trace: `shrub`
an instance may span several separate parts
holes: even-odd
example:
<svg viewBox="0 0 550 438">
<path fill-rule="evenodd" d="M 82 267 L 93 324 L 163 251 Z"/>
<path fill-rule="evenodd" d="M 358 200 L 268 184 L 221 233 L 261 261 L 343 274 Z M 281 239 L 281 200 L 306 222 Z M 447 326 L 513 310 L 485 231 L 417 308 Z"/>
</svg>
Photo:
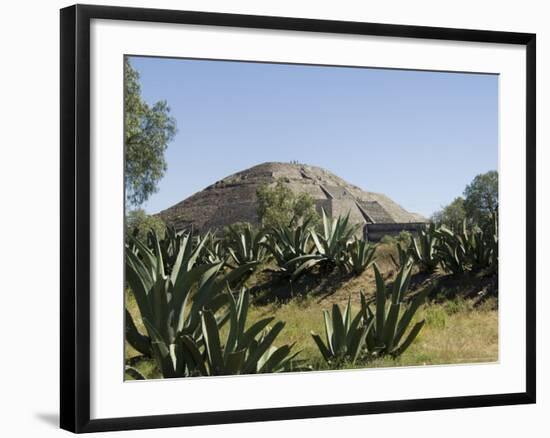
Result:
<svg viewBox="0 0 550 438">
<path fill-rule="evenodd" d="M 143 242 L 147 242 L 147 235 L 151 229 L 161 238 L 164 237 L 166 226 L 162 219 L 157 216 L 149 215 L 142 209 L 135 209 L 127 212 L 126 217 L 126 234 L 132 234 Z"/>
<path fill-rule="evenodd" d="M 319 216 L 315 208 L 315 201 L 308 193 L 295 194 L 282 180 L 278 180 L 274 186 L 264 185 L 258 188 L 257 193 L 257 199 L 258 203 L 257 212 L 260 223 L 265 227 L 295 226 L 308 220 L 314 227 L 319 221 Z"/>
</svg>

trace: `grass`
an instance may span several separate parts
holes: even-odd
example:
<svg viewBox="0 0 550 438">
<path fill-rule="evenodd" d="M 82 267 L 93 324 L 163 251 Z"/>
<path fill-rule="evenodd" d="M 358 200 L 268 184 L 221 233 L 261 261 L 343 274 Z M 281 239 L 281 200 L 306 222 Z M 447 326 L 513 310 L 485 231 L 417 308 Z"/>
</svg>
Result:
<svg viewBox="0 0 550 438">
<path fill-rule="evenodd" d="M 498 287 L 494 279 L 476 275 L 458 278 L 438 273 L 428 277 L 423 274 L 416 274 L 413 289 L 419 290 L 429 283 L 435 286 L 431 301 L 420 309 L 415 318 L 426 322 L 419 335 L 406 352 L 396 359 L 386 357 L 364 362 L 359 361 L 354 364 L 344 364 L 340 368 L 360 368 L 493 362 L 498 360 L 498 307 L 496 295 Z M 351 295 L 354 314 L 358 309 L 359 290 L 363 290 L 369 297 L 374 291 L 374 280 L 371 268 L 358 277 L 336 273 L 327 278 L 305 277 L 293 288 L 296 294 L 281 293 L 289 287 L 262 273 L 255 274 L 248 282 L 263 285 L 256 296 L 260 297 L 249 311 L 248 324 L 271 315 L 287 324 L 276 340 L 276 345 L 295 343 L 295 349 L 301 351 L 299 358 L 304 360 L 316 370 L 328 369 L 311 336 L 312 331 L 324 336 L 323 308 L 329 310 L 334 302 L 343 307 Z M 139 360 L 137 352 L 127 345 L 126 354 L 129 363 L 150 378 L 161 377 L 152 362 L 147 360 Z M 392 281 L 395 274 L 395 266 L 389 261 L 391 252 L 389 248 L 380 247 L 377 262 L 386 281 Z M 127 293 L 126 299 L 128 308 L 141 332 L 143 328 L 136 304 L 131 294 Z"/>
<path fill-rule="evenodd" d="M 426 323 L 418 337 L 408 350 L 397 359 L 385 358 L 366 363 L 359 362 L 352 366 L 348 364 L 346 367 L 361 367 L 402 366 L 486 362 L 498 360 L 498 311 L 494 309 L 494 302 L 488 302 L 482 306 L 474 307 L 470 301 L 456 299 L 445 303 L 428 305 L 419 312 L 417 320 L 425 319 Z M 250 318 L 253 320 L 273 314 L 277 319 L 287 322 L 278 339 L 278 343 L 296 343 L 296 347 L 301 351 L 300 357 L 313 365 L 314 369 L 323 369 L 327 367 L 309 333 L 313 331 L 324 336 L 324 328 L 322 310 L 330 308 L 310 298 L 296 298 L 286 303 L 256 306 L 251 309 Z M 354 312 L 358 311 L 358 306 L 354 305 Z"/>
</svg>

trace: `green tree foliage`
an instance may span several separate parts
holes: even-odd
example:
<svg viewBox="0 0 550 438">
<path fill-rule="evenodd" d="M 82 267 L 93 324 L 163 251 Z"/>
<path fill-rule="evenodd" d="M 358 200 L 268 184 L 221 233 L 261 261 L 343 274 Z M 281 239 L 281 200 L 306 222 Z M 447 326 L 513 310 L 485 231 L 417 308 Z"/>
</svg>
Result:
<svg viewBox="0 0 550 438">
<path fill-rule="evenodd" d="M 166 226 L 160 217 L 149 215 L 142 209 L 136 209 L 128 212 L 126 218 L 126 232 L 134 235 L 143 242 L 146 242 L 148 231 L 153 230 L 162 239 L 165 234 Z"/>
<path fill-rule="evenodd" d="M 471 224 L 475 224 L 483 227 L 489 222 L 494 214 L 498 213 L 498 171 L 490 171 L 483 174 L 477 175 L 472 181 L 464 190 L 464 197 L 457 197 L 451 203 L 432 215 L 432 220 L 437 226 L 444 225 L 451 230 L 456 231 L 461 230 L 464 220 Z"/>
<path fill-rule="evenodd" d="M 125 94 L 124 99 L 125 121 L 125 177 L 126 199 L 127 205 L 137 207 L 147 200 L 152 193 L 156 192 L 158 181 L 164 176 L 167 166 L 164 156 L 168 143 L 172 140 L 176 132 L 176 120 L 169 115 L 170 110 L 166 101 L 159 101 L 150 107 L 142 98 L 139 80 L 139 74 L 131 65 L 129 59 L 125 57 L 124 68 Z"/>
<path fill-rule="evenodd" d="M 498 209 L 498 171 L 490 171 L 483 174 L 477 175 L 474 179 L 466 188 L 464 192 L 465 199 L 464 202 L 464 208 L 466 212 L 466 216 L 475 223 L 480 224 L 485 224 Z"/>
<path fill-rule="evenodd" d="M 453 230 L 457 230 L 461 227 L 463 222 L 466 217 L 466 211 L 464 206 L 465 200 L 459 196 L 454 199 L 450 204 L 444 207 L 439 211 L 433 214 L 432 221 L 437 225 L 445 225 L 449 228 Z"/>
<path fill-rule="evenodd" d="M 303 193 L 296 195 L 292 191 L 283 181 L 279 180 L 274 186 L 264 185 L 257 189 L 257 195 L 258 202 L 257 213 L 261 224 L 266 227 L 296 226 L 306 221 L 310 221 L 310 225 L 314 226 L 320 222 L 319 216 L 315 209 L 315 204 L 313 199 L 310 195 Z"/>
</svg>

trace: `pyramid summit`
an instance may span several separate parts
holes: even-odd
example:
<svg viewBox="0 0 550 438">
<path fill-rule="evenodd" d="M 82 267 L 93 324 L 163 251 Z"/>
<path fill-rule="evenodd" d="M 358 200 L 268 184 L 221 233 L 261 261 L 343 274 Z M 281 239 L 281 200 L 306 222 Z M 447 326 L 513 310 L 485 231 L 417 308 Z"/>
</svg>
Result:
<svg viewBox="0 0 550 438">
<path fill-rule="evenodd" d="M 257 214 L 257 189 L 264 185 L 272 185 L 281 179 L 295 194 L 306 193 L 312 197 L 318 210 L 324 209 L 327 214 L 333 217 L 349 214 L 351 223 L 368 226 L 372 230 L 388 230 L 390 234 L 406 229 L 415 229 L 420 224 L 426 223 L 427 219 L 418 214 L 409 212 L 383 194 L 365 191 L 322 168 L 299 163 L 266 162 L 228 176 L 214 183 L 203 190 L 162 211 L 158 215 L 168 224 L 173 226 L 178 230 L 191 228 L 203 232 L 207 230 L 218 229 L 237 222 L 247 222 L 257 225 L 259 221 Z"/>
</svg>

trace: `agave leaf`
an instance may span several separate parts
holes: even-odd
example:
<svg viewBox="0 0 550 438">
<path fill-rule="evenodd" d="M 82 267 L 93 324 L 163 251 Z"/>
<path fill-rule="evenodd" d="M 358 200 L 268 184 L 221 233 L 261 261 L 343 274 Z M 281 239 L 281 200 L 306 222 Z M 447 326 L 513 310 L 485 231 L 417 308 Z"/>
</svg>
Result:
<svg viewBox="0 0 550 438">
<path fill-rule="evenodd" d="M 334 354 L 337 352 L 333 343 L 333 335 L 334 331 L 333 328 L 333 324 L 330 318 L 329 312 L 327 310 L 323 310 L 323 313 L 325 325 L 325 330 L 327 345 L 329 350 Z"/>
<path fill-rule="evenodd" d="M 222 355 L 222 351 L 218 329 L 215 318 L 211 311 L 206 310 L 206 311 L 201 312 L 202 331 L 204 339 L 204 343 L 206 350 L 209 363 L 212 374 L 216 375 L 224 371 L 224 363 Z"/>
<path fill-rule="evenodd" d="M 342 355 L 345 351 L 345 344 L 346 334 L 343 321 L 343 317 L 337 304 L 333 304 L 332 311 L 332 320 L 333 328 L 334 332 L 332 338 L 332 344 L 337 355 Z"/>
<path fill-rule="evenodd" d="M 422 292 L 417 295 L 408 307 L 401 318 L 399 322 L 395 336 L 395 344 L 398 345 L 401 339 L 412 320 L 413 317 L 418 309 L 425 299 L 429 294 L 433 288 L 426 287 Z"/>
<path fill-rule="evenodd" d="M 386 293 L 385 291 L 386 287 L 383 279 L 375 262 L 374 266 L 376 285 L 376 332 L 378 336 L 381 336 L 384 328 L 385 322 L 385 309 Z M 382 339 L 379 340 L 382 341 Z"/>
<path fill-rule="evenodd" d="M 310 269 L 318 263 L 320 262 L 321 258 L 319 257 L 315 257 L 303 263 L 293 272 L 291 276 L 291 280 L 294 280 L 300 275 L 304 272 Z"/>
<path fill-rule="evenodd" d="M 248 357 L 243 368 L 244 373 L 252 372 L 255 368 L 257 363 L 260 358 L 271 346 L 275 339 L 284 327 L 286 323 L 279 321 L 273 327 L 260 341 L 257 347 Z"/>
<path fill-rule="evenodd" d="M 353 340 L 349 348 L 352 364 L 356 361 L 359 355 L 366 340 L 367 334 L 372 327 L 374 321 L 371 321 L 370 324 L 365 326 L 358 331 L 354 332 Z"/>
<path fill-rule="evenodd" d="M 185 313 L 187 309 L 187 305 L 190 294 L 191 286 L 197 283 L 201 277 L 205 276 L 207 277 L 216 275 L 219 269 L 219 265 L 201 265 L 195 267 L 184 275 L 178 275 L 174 286 L 172 290 L 173 294 L 171 305 L 176 315 L 177 325 L 177 331 L 180 332 L 183 328 L 185 324 Z"/>
<path fill-rule="evenodd" d="M 280 366 L 282 362 L 291 352 L 292 346 L 284 345 L 278 348 L 274 348 L 269 355 L 258 371 L 260 373 L 268 373 L 276 371 Z"/>
<path fill-rule="evenodd" d="M 417 336 L 422 328 L 425 322 L 426 321 L 422 320 L 414 326 L 405 340 L 399 347 L 392 352 L 392 356 L 398 356 L 404 353 L 407 349 L 410 346 Z"/>
<path fill-rule="evenodd" d="M 311 336 L 312 336 L 320 351 L 325 361 L 329 362 L 331 358 L 332 355 L 328 348 L 326 347 L 321 338 L 317 333 L 311 332 Z"/>
<path fill-rule="evenodd" d="M 239 374 L 243 367 L 244 362 L 246 357 L 246 349 L 242 349 L 227 354 L 226 361 L 225 370 L 227 374 Z"/>
<path fill-rule="evenodd" d="M 125 373 L 127 374 L 135 380 L 146 380 L 146 377 L 137 369 L 133 367 L 126 365 L 125 368 Z"/>
<path fill-rule="evenodd" d="M 147 297 L 149 290 L 142 278 L 130 263 L 128 263 L 128 259 L 127 257 L 126 272 L 126 279 L 131 290 L 135 298 L 141 314 L 142 318 L 146 318 L 152 321 L 153 317 L 148 297 Z M 128 250 L 126 253 L 129 254 Z"/>
<path fill-rule="evenodd" d="M 274 317 L 269 317 L 258 321 L 253 324 L 243 333 L 243 335 L 239 341 L 237 348 L 242 348 L 247 346 L 254 340 L 256 336 L 264 330 L 274 319 Z"/>
<path fill-rule="evenodd" d="M 125 308 L 125 331 L 126 339 L 131 346 L 139 352 L 144 355 L 148 357 L 152 356 L 150 340 L 147 336 L 142 335 L 138 330 L 134 322 L 132 317 L 129 312 Z"/>
<path fill-rule="evenodd" d="M 343 315 L 344 329 L 344 333 L 348 333 L 350 328 L 351 322 L 351 296 L 352 295 L 348 296 L 348 301 Z"/>
<path fill-rule="evenodd" d="M 208 373 L 204 364 L 203 356 L 200 351 L 199 347 L 196 343 L 191 337 L 187 335 L 182 335 L 180 339 L 182 350 L 187 353 L 186 355 L 188 358 L 187 362 L 192 362 L 193 368 L 197 368 L 201 375 L 207 375 Z"/>
<path fill-rule="evenodd" d="M 390 350 L 393 348 L 394 338 L 396 330 L 397 324 L 401 303 L 394 304 L 392 303 L 389 310 L 388 315 L 386 320 L 382 337 L 387 349 Z"/>
<path fill-rule="evenodd" d="M 230 324 L 229 332 L 227 338 L 224 351 L 224 360 L 227 361 L 228 355 L 236 350 L 238 337 L 239 337 L 239 321 L 237 308 L 237 304 L 232 294 L 228 293 L 229 314 Z"/>
</svg>

